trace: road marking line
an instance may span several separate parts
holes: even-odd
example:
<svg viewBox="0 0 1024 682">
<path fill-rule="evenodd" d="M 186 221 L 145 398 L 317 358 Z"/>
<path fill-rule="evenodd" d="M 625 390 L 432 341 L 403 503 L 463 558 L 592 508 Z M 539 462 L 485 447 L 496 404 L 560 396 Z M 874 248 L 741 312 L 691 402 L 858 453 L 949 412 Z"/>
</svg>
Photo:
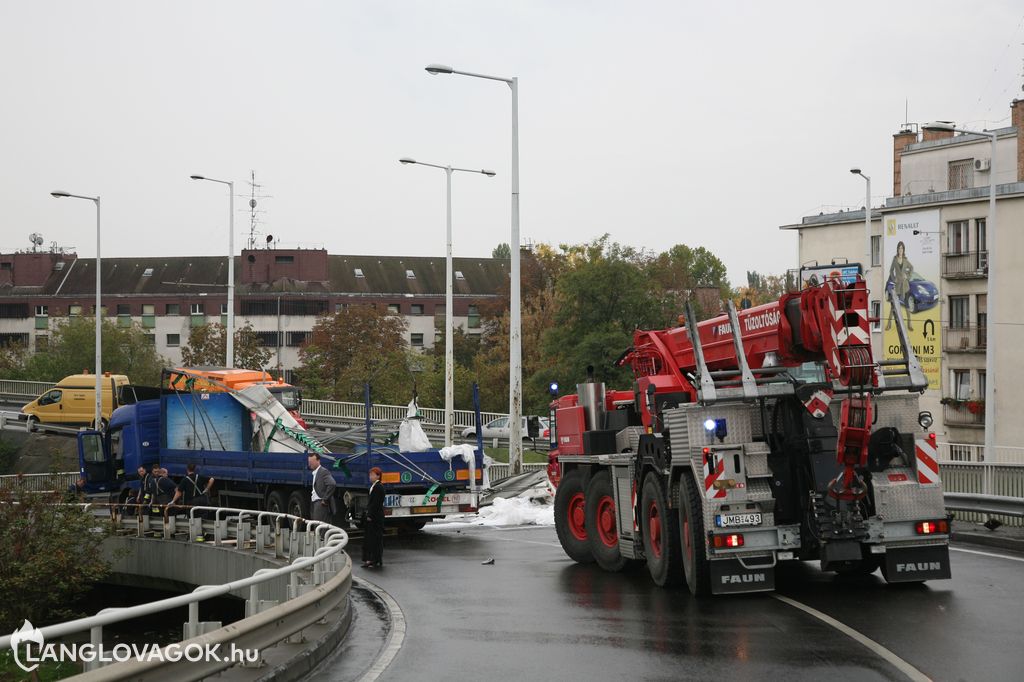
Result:
<svg viewBox="0 0 1024 682">
<path fill-rule="evenodd" d="M 373 682 L 381 676 L 393 660 L 404 642 L 406 631 L 406 621 L 399 605 L 388 593 L 378 586 L 360 578 L 353 578 L 353 582 L 359 586 L 371 592 L 382 601 L 388 610 L 391 621 L 391 626 L 387 642 L 381 651 L 377 659 L 368 671 L 360 678 L 360 682 Z"/>
<path fill-rule="evenodd" d="M 861 644 L 884 659 L 903 673 L 910 679 L 916 682 L 931 682 L 931 678 L 897 655 L 887 648 L 837 620 L 811 607 L 789 598 L 772 592 L 771 596 L 787 604 L 803 611 L 840 631 Z"/>
<path fill-rule="evenodd" d="M 950 550 L 974 554 L 1005 559 L 1013 561 L 1019 561 L 1024 562 L 1024 558 L 1010 556 L 988 552 L 960 548 L 958 547 L 949 547 Z"/>
</svg>

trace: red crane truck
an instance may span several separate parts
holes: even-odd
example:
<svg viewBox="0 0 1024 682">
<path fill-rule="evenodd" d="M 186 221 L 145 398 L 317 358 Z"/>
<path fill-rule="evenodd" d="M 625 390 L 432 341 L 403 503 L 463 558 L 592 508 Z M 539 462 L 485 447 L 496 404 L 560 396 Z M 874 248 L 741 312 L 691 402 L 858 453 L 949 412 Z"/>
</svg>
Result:
<svg viewBox="0 0 1024 682">
<path fill-rule="evenodd" d="M 555 514 L 557 535 L 566 553 L 577 562 L 597 562 L 604 570 L 617 571 L 643 560 L 657 585 L 685 583 L 695 595 L 773 590 L 777 562 L 788 560 L 819 560 L 824 571 L 865 574 L 880 568 L 887 582 L 919 582 L 950 577 L 948 546 L 951 519 L 944 507 L 929 413 L 918 411 L 918 395 L 928 384 L 900 319 L 897 323 L 903 357 L 876 362 L 871 355 L 867 285 L 859 278 L 847 284 L 834 279 L 738 313 L 730 300 L 725 314 L 698 324 L 688 304 L 683 326 L 659 331 L 635 331 L 633 344 L 618 360 L 636 376 L 633 390 L 610 390 L 591 380 L 552 402 L 550 476 L 556 485 Z M 807 376 L 806 367 L 816 367 L 819 377 Z"/>
</svg>

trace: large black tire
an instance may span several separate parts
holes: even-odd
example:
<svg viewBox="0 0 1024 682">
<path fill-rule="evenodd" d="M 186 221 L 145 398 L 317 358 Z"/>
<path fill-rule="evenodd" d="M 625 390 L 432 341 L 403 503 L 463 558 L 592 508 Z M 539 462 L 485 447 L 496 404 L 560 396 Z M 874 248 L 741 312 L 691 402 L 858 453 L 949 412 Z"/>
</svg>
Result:
<svg viewBox="0 0 1024 682">
<path fill-rule="evenodd" d="M 662 477 L 651 471 L 644 479 L 641 493 L 640 522 L 643 537 L 647 566 L 653 581 L 660 586 L 678 586 L 684 578 L 679 520 L 678 515 L 668 508 Z"/>
<path fill-rule="evenodd" d="M 600 567 L 609 572 L 617 572 L 623 570 L 630 561 L 621 554 L 618 543 L 619 539 L 616 507 L 610 472 L 604 470 L 593 475 L 587 486 L 585 497 L 585 513 L 587 537 L 592 555 Z"/>
<path fill-rule="evenodd" d="M 710 572 L 700 497 L 695 483 L 689 474 L 684 473 L 680 481 L 679 523 L 682 549 L 682 562 L 687 585 L 692 594 L 696 596 L 704 596 L 710 593 Z"/>
<path fill-rule="evenodd" d="M 291 493 L 288 499 L 287 508 L 289 514 L 305 519 L 310 519 L 310 503 L 311 501 L 309 493 L 295 490 Z"/>
<path fill-rule="evenodd" d="M 556 533 L 563 548 L 567 555 L 578 563 L 592 563 L 594 559 L 587 539 L 585 527 L 585 497 L 583 487 L 583 476 L 581 470 L 573 469 L 562 478 L 557 488 L 554 504 Z"/>
<path fill-rule="evenodd" d="M 286 496 L 282 491 L 275 489 L 268 494 L 266 502 L 266 510 L 270 512 L 279 513 L 287 513 L 288 508 Z"/>
</svg>

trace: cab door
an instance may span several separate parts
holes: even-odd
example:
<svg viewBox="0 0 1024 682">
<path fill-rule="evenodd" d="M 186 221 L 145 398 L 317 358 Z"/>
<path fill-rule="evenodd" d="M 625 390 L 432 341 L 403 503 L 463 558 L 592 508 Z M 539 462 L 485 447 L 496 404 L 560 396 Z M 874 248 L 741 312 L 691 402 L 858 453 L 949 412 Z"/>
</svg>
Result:
<svg viewBox="0 0 1024 682">
<path fill-rule="evenodd" d="M 40 422 L 47 423 L 61 423 L 66 421 L 64 392 L 60 389 L 55 388 L 47 392 L 38 398 L 34 414 L 38 417 Z"/>
<path fill-rule="evenodd" d="M 77 436 L 80 472 L 86 481 L 86 491 L 92 492 L 112 490 L 116 488 L 116 478 L 114 474 L 112 459 L 106 447 L 103 434 L 97 431 L 80 431 Z"/>
</svg>

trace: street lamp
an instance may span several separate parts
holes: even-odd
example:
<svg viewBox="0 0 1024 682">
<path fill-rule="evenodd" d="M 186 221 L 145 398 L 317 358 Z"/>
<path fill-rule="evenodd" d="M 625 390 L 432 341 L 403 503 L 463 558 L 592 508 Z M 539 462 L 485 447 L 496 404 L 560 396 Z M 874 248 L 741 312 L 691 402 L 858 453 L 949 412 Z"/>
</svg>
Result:
<svg viewBox="0 0 1024 682">
<path fill-rule="evenodd" d="M 94 426 L 99 430 L 102 426 L 102 389 L 101 378 L 102 374 L 101 331 L 102 318 L 101 313 L 101 252 L 100 248 L 101 222 L 101 205 L 99 196 L 94 197 L 74 194 L 63 191 L 55 191 L 50 194 L 56 198 L 75 198 L 93 201 L 96 207 L 96 267 L 95 300 L 95 399 Z"/>
<path fill-rule="evenodd" d="M 923 131 L 940 132 L 956 132 L 986 137 L 991 140 L 991 159 L 989 173 L 989 206 L 985 232 L 987 253 L 991 255 L 988 260 L 987 296 L 986 294 L 987 314 L 986 327 L 991 326 L 995 333 L 997 321 L 996 290 L 996 275 L 997 269 L 993 264 L 996 241 L 996 180 L 995 165 L 997 141 L 997 133 L 989 131 L 972 131 L 959 128 L 947 121 L 939 121 L 923 125 Z M 994 341 L 995 334 L 988 335 L 986 329 L 985 396 L 985 454 L 988 461 L 995 457 L 995 386 L 996 382 Z"/>
<path fill-rule="evenodd" d="M 865 281 L 867 280 L 867 275 L 872 263 L 871 234 L 871 181 L 870 177 L 862 173 L 861 168 L 852 168 L 849 172 L 863 178 L 866 182 L 865 217 L 865 227 L 866 251 L 867 257 L 864 264 L 863 273 Z"/>
<path fill-rule="evenodd" d="M 450 164 L 445 166 L 417 161 L 411 158 L 405 157 L 398 161 L 405 165 L 420 165 L 445 170 L 447 183 L 446 258 L 446 304 L 445 337 L 446 346 L 445 357 L 445 410 L 444 423 L 445 447 L 453 445 L 454 401 L 453 296 L 452 228 L 451 189 L 452 172 L 463 172 L 476 173 L 491 177 L 496 176 L 494 171 L 483 169 L 478 170 L 452 167 Z"/>
<path fill-rule="evenodd" d="M 226 351 L 225 366 L 230 369 L 234 367 L 234 253 L 233 202 L 234 194 L 232 181 L 227 181 L 210 178 L 199 175 L 191 175 L 190 178 L 194 180 L 203 180 L 227 185 L 229 189 L 229 239 L 228 268 L 226 338 Z"/>
<path fill-rule="evenodd" d="M 457 70 L 447 65 L 431 64 L 424 68 L 432 75 L 453 74 L 505 82 L 511 88 L 512 102 L 511 212 L 510 303 L 509 345 L 510 359 L 510 404 L 509 408 L 510 430 L 509 457 L 510 474 L 514 475 L 522 472 L 522 366 L 520 291 L 520 239 L 519 216 L 519 151 L 518 128 L 518 77 L 508 78 Z"/>
</svg>

